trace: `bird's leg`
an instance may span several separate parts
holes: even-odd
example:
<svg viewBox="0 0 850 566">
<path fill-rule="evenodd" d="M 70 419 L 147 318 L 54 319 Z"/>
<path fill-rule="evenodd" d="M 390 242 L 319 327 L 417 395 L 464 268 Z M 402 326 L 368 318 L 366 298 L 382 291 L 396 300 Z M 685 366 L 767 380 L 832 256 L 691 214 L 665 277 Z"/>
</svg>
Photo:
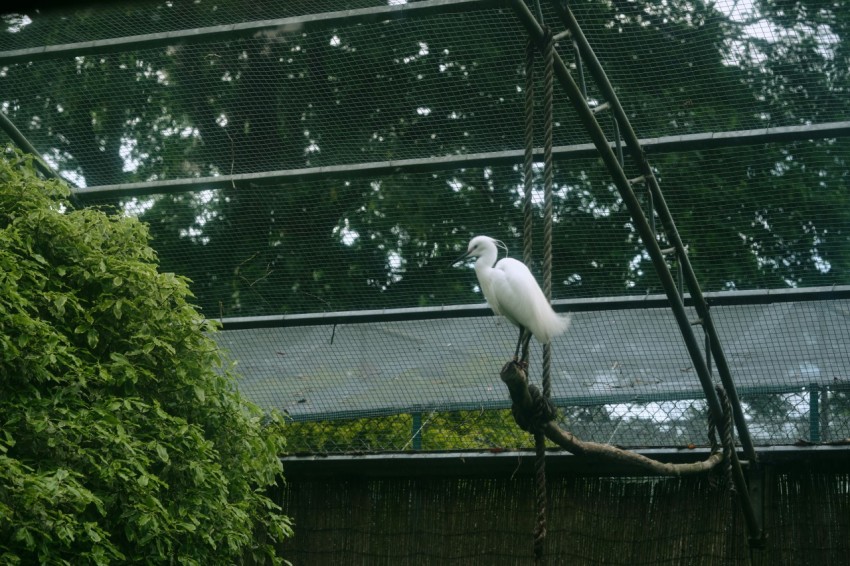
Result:
<svg viewBox="0 0 850 566">
<path fill-rule="evenodd" d="M 529 342 L 532 334 L 524 327 L 520 326 L 520 331 L 514 357 L 513 360 L 524 368 L 528 366 L 529 348 Z M 522 350 L 522 358 L 520 358 L 520 350 Z"/>
<path fill-rule="evenodd" d="M 522 355 L 520 363 L 526 367 L 528 366 L 529 354 L 529 348 L 530 342 L 532 335 L 530 331 L 526 330 L 524 338 L 522 345 Z"/>
<path fill-rule="evenodd" d="M 514 362 L 519 360 L 520 349 L 523 342 L 523 338 L 525 334 L 525 328 L 521 326 L 519 328 L 519 335 L 515 351 L 515 354 L 513 358 Z"/>
</svg>

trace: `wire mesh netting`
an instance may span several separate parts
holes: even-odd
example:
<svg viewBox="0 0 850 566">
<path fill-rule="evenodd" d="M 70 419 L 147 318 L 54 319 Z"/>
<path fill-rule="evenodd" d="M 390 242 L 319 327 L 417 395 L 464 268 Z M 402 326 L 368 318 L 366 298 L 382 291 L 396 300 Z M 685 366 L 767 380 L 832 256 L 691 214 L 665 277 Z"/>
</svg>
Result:
<svg viewBox="0 0 850 566">
<path fill-rule="evenodd" d="M 281 409 L 295 421 L 292 451 L 379 450 L 528 447 L 531 438 L 511 426 L 510 403 L 497 374 L 516 338 L 513 327 L 497 318 L 490 317 L 406 322 L 391 322 L 227 331 L 218 336 L 219 343 L 240 361 L 244 392 L 265 405 Z M 560 409 L 561 425 L 583 439 L 632 446 L 707 445 L 707 411 L 698 380 L 668 309 L 642 307 L 574 313 L 571 331 L 556 343 L 553 358 L 553 399 Z M 756 444 L 764 445 L 808 440 L 823 441 L 848 438 L 846 374 L 850 361 L 846 346 L 850 338 L 845 315 L 850 300 L 714 307 L 714 315 Z M 539 351 L 534 351 L 533 364 L 539 363 Z"/>
<path fill-rule="evenodd" d="M 340 2 L 146 2 L 78 11 L 6 14 L 0 34 L 0 110 L 88 204 L 135 216 L 148 224 L 163 269 L 189 277 L 201 311 L 231 327 L 215 337 L 243 375 L 239 388 L 262 407 L 290 415 L 293 452 L 526 447 L 530 440 L 515 428 L 498 371 L 514 349 L 515 329 L 482 309 L 440 310 L 484 301 L 471 268 L 449 264 L 479 232 L 504 240 L 514 258 L 522 248 L 522 161 L 526 34 L 509 4 L 484 0 Z M 648 154 L 703 289 L 713 294 L 716 323 L 756 444 L 850 438 L 848 288 L 850 281 L 850 189 L 848 183 L 850 17 L 834 6 L 760 2 L 584 2 L 570 3 Z M 575 311 L 572 329 L 555 343 L 554 392 L 564 426 L 585 439 L 631 446 L 706 445 L 706 407 L 698 380 L 670 310 L 633 301 L 663 291 L 633 221 L 564 92 L 555 86 L 554 295 L 559 311 Z M 542 272 L 542 163 L 534 169 L 534 273 Z M 578 78 L 583 73 L 569 40 L 561 39 L 557 51 Z M 605 102 L 591 80 L 585 84 L 591 107 Z M 549 2 L 540 2 L 545 22 L 561 25 Z M 602 113 L 599 121 L 612 140 L 616 124 Z M 537 103 L 535 141 L 541 146 L 543 126 Z M 645 210 L 653 217 L 649 194 L 637 190 Z M 671 244 L 659 226 L 661 247 Z M 641 172 L 627 161 L 630 178 Z M 274 324 L 255 317 L 279 316 Z"/>
<path fill-rule="evenodd" d="M 87 186 L 166 179 L 509 150 L 522 148 L 525 33 L 511 10 L 489 2 L 457 1 L 438 9 L 416 11 L 424 2 L 374 7 L 374 20 L 308 17 L 307 10 L 317 14 L 378 3 L 257 3 L 257 11 L 240 3 L 140 2 L 133 6 L 58 16 L 9 15 L 0 42 L 8 51 L 0 52 L 5 111 L 68 178 Z M 675 4 L 581 2 L 572 6 L 642 138 L 846 120 L 849 103 L 841 88 L 847 78 L 846 45 L 839 41 L 848 23 L 829 10 L 788 15 L 769 4 L 753 6 L 748 14 L 731 2 Z M 555 93 L 555 144 L 585 143 L 589 140 L 559 88 Z M 156 32 L 254 20 L 260 21 L 245 33 L 228 36 L 196 34 L 192 41 L 162 37 Z M 124 50 L 110 42 L 129 30 L 138 39 Z M 78 43 L 45 55 L 38 46 L 61 44 L 71 38 Z M 563 57 L 572 60 L 569 42 L 562 42 Z M 547 9 L 545 20 L 555 25 L 556 17 Z"/>
</svg>

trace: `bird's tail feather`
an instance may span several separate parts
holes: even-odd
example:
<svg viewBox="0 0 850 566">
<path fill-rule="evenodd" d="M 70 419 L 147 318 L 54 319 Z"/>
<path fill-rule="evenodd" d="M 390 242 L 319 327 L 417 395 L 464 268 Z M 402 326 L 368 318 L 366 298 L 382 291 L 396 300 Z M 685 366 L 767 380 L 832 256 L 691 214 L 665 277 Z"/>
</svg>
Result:
<svg viewBox="0 0 850 566">
<path fill-rule="evenodd" d="M 551 310 L 543 317 L 541 317 L 541 326 L 540 330 L 541 336 L 536 336 L 542 343 L 546 343 L 550 342 L 552 338 L 564 333 L 569 327 L 571 323 L 571 314 L 560 315 Z"/>
</svg>

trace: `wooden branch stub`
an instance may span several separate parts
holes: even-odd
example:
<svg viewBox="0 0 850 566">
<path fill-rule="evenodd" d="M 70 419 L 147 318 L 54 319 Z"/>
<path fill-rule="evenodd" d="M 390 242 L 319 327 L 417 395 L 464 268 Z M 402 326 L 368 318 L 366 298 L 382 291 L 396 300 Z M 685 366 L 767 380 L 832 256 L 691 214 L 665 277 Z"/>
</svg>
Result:
<svg viewBox="0 0 850 566">
<path fill-rule="evenodd" d="M 500 373 L 501 378 L 508 388 L 511 399 L 514 405 L 518 406 L 520 410 L 526 411 L 530 413 L 533 409 L 533 403 L 531 395 L 528 388 L 528 381 L 527 374 L 523 369 L 519 362 L 512 360 L 504 365 Z"/>
</svg>

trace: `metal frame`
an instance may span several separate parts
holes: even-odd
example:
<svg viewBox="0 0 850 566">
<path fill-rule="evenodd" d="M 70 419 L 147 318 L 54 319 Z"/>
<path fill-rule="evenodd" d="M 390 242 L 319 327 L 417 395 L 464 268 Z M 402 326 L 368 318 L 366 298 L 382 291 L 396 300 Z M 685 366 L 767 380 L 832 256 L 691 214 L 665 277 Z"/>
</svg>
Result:
<svg viewBox="0 0 850 566">
<path fill-rule="evenodd" d="M 468 304 L 431 307 L 422 307 L 273 315 L 245 317 L 233 317 L 212 319 L 220 323 L 224 331 L 265 328 L 408 321 L 439 319 L 496 316 L 486 304 Z M 850 285 L 835 285 L 827 287 L 813 287 L 797 289 L 726 291 L 704 293 L 704 297 L 712 306 L 748 305 L 850 299 Z M 659 308 L 670 308 L 669 296 L 659 294 L 630 296 L 570 299 L 558 299 L 551 302 L 557 312 L 583 312 Z M 683 306 L 693 307 L 693 298 L 688 294 L 683 294 Z"/>
<path fill-rule="evenodd" d="M 218 319 L 224 332 L 253 329 L 391 322 L 409 322 L 424 320 L 496 316 L 486 304 L 370 310 L 228 318 Z M 795 289 L 706 292 L 704 297 L 713 306 L 739 306 L 781 303 L 850 300 L 850 285 Z M 618 310 L 668 309 L 670 304 L 666 295 L 654 294 L 650 295 L 554 300 L 553 305 L 557 312 L 598 312 Z M 660 394 L 638 394 L 627 392 L 599 397 L 578 396 L 553 398 L 553 402 L 558 406 L 593 406 L 622 403 L 646 403 L 705 398 L 703 390 L 695 388 Z M 381 417 L 408 414 L 414 415 L 412 434 L 414 451 L 421 441 L 416 416 L 435 410 L 433 406 L 412 405 L 381 410 L 359 410 L 335 411 L 288 416 L 293 422 L 309 422 Z M 810 405 L 824 402 L 816 397 L 824 392 L 822 386 L 788 384 L 773 386 L 746 387 L 739 390 L 742 395 L 770 395 L 809 392 Z M 448 403 L 440 405 L 438 411 L 443 412 L 510 409 L 510 399 L 476 403 Z M 810 420 L 810 441 L 822 434 L 823 426 Z M 693 298 L 685 293 L 683 299 L 685 306 L 693 307 Z M 829 390 L 850 390 L 850 385 L 837 385 Z"/>
<path fill-rule="evenodd" d="M 67 181 L 63 178 L 48 164 L 44 160 L 33 145 L 4 113 L 0 111 L 0 127 L 21 150 L 33 156 L 37 167 L 46 177 L 59 180 L 67 184 Z"/>
<path fill-rule="evenodd" d="M 346 178 L 385 175 L 401 172 L 426 172 L 456 168 L 520 163 L 523 158 L 523 149 L 470 154 L 317 167 L 222 176 L 105 185 L 73 189 L 79 198 L 105 198 L 199 191 L 233 186 L 246 183 L 270 185 L 321 178 Z M 641 147 L 657 153 L 703 149 L 715 149 L 755 144 L 850 136 L 850 121 L 821 124 L 659 137 L 640 140 Z M 557 161 L 598 156 L 598 150 L 593 143 L 553 147 L 553 158 Z M 542 149 L 533 152 L 542 158 Z"/>
<path fill-rule="evenodd" d="M 349 25 L 404 18 L 412 15 L 423 16 L 435 13 L 451 13 L 498 6 L 501 0 L 425 0 L 417 2 L 348 10 L 206 27 L 66 44 L 59 44 L 0 52 L 0 66 L 60 57 L 70 57 L 126 51 L 132 49 L 146 49 L 169 45 L 221 40 L 249 36 L 268 29 L 279 29 L 287 31 L 299 31 L 306 28 L 329 27 L 343 23 Z"/>
<path fill-rule="evenodd" d="M 687 249 L 680 236 L 656 178 L 638 138 L 631 126 L 628 117 L 602 67 L 571 10 L 559 1 L 552 0 L 559 17 L 568 28 L 579 48 L 581 55 L 587 60 L 589 69 L 619 124 L 632 158 L 641 172 L 642 182 L 647 184 L 652 195 L 653 204 L 663 224 L 665 233 L 674 247 L 679 267 L 680 279 L 684 279 L 694 299 L 694 305 L 700 317 L 699 321 L 705 333 L 705 342 L 712 355 L 722 383 L 731 403 L 736 427 L 746 454 L 750 459 L 755 460 L 756 456 L 734 383 L 720 340 L 687 253 Z M 658 272 L 669 271 L 662 254 L 656 256 L 653 250 L 648 250 Z M 682 327 L 683 337 L 697 364 L 687 331 Z M 696 368 L 702 382 L 706 385 L 701 369 Z M 705 363 L 710 384 L 710 372 L 707 359 Z M 631 190 L 632 181 L 628 181 L 626 189 Z M 677 305 L 673 304 L 674 313 L 678 311 Z M 712 415 L 720 415 L 712 409 Z M 636 224 L 642 222 L 635 217 Z M 707 387 L 706 394 L 711 397 Z M 624 187 L 618 187 L 623 193 Z"/>
<path fill-rule="evenodd" d="M 534 455 L 532 451 L 477 452 L 361 454 L 351 455 L 294 455 L 281 457 L 288 479 L 331 477 L 418 477 L 461 476 L 484 477 L 526 475 L 532 475 Z M 792 468 L 798 464 L 810 469 L 813 465 L 822 470 L 830 468 L 844 470 L 850 469 L 850 446 L 816 446 L 812 447 L 772 446 L 759 451 L 763 462 L 771 466 Z M 647 475 L 645 470 L 624 468 L 621 463 L 613 464 L 563 452 L 547 453 L 547 468 L 554 474 L 563 474 L 624 476 Z M 659 448 L 635 450 L 640 454 L 661 462 L 686 463 L 704 460 L 710 451 L 704 448 L 686 449 Z"/>
<path fill-rule="evenodd" d="M 653 148 L 658 151 L 731 146 L 752 143 L 763 143 L 815 137 L 844 136 L 850 134 L 850 122 L 689 135 L 639 140 L 629 124 L 627 117 L 591 48 L 567 5 L 553 0 L 554 9 L 571 34 L 581 83 L 578 87 L 559 56 L 557 68 L 558 76 L 595 143 L 558 147 L 553 153 L 560 159 L 592 155 L 599 151 L 607 165 L 615 172 L 614 179 L 635 219 L 644 241 L 650 239 L 643 228 L 646 223 L 628 180 L 622 173 L 621 140 L 619 134 L 613 145 L 619 155 L 615 155 L 584 98 L 584 68 L 582 57 L 588 60 L 588 67 L 615 115 L 617 131 L 622 127 L 624 136 L 660 208 L 660 216 L 684 266 L 683 274 L 694 297 L 693 303 L 701 317 L 718 370 L 736 408 L 736 421 L 749 456 L 754 457 L 724 355 L 694 274 L 659 188 L 645 157 L 645 149 Z M 498 8 L 506 3 L 502 0 L 426 0 L 410 4 L 390 5 L 239 23 L 0 52 L 0 64 L 15 64 L 45 59 L 149 48 L 178 43 L 212 41 L 249 36 L 266 29 L 296 30 L 381 21 L 433 14 Z M 521 155 L 520 150 L 447 157 L 368 163 L 191 179 L 103 186 L 78 189 L 73 192 L 80 197 L 101 197 L 203 190 L 236 183 L 281 183 L 309 178 L 389 173 L 400 171 L 420 171 L 517 161 Z M 671 290 L 676 285 L 672 279 L 659 274 L 690 352 L 698 349 L 686 330 L 682 301 L 676 301 Z M 521 23 L 539 42 L 543 37 L 542 27 L 523 1 L 509 0 Z M 19 147 L 38 156 L 36 149 L 5 115 L 0 114 L 0 126 Z M 376 315 L 368 312 L 340 316 L 326 315 L 325 324 L 353 318 L 369 319 Z M 663 254 L 652 245 L 647 246 L 656 266 L 664 263 Z M 38 165 L 47 176 L 61 178 L 49 165 L 37 158 Z M 275 325 L 275 317 L 260 317 L 247 324 Z M 448 308 L 441 316 L 473 316 L 456 308 Z M 380 315 L 417 318 L 423 314 L 414 309 L 406 315 L 400 312 Z M 713 413 L 720 407 L 707 392 Z M 306 316 L 301 323 L 308 324 L 312 317 Z M 543 15 L 538 4 L 539 19 Z"/>
</svg>

